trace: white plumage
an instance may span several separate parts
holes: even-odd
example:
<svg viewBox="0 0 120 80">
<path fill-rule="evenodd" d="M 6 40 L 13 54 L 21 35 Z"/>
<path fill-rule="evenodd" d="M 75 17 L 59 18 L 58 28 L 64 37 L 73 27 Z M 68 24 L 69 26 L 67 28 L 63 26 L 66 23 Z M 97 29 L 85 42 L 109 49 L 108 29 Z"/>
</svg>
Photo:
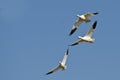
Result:
<svg viewBox="0 0 120 80">
<path fill-rule="evenodd" d="M 92 20 L 88 17 L 96 15 L 99 13 L 95 12 L 97 13 L 88 13 L 81 15 L 77 14 L 79 15 L 77 15 L 78 19 L 74 24 L 71 31 L 69 35 L 72 35 L 77 29 L 82 22 L 86 22 L 87 23 L 91 21 Z"/>
<path fill-rule="evenodd" d="M 60 69 L 65 70 L 67 68 L 66 63 L 66 62 L 68 55 L 69 51 L 68 48 L 64 56 L 62 61 L 59 61 L 59 65 L 51 70 L 47 73 L 45 74 L 48 75 Z"/>
<path fill-rule="evenodd" d="M 87 33 L 84 37 L 78 36 L 78 37 L 80 40 L 70 45 L 71 46 L 77 45 L 83 42 L 88 42 L 92 43 L 96 40 L 92 38 L 92 35 L 96 27 L 97 23 L 97 21 L 94 22 L 94 23 Z"/>
</svg>

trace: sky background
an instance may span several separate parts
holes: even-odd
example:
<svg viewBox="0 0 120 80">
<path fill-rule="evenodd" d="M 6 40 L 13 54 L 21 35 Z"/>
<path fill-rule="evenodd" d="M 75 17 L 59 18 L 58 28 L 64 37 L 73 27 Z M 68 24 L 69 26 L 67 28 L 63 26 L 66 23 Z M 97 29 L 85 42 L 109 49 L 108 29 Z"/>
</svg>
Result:
<svg viewBox="0 0 120 80">
<path fill-rule="evenodd" d="M 0 0 L 0 80 L 74 80 L 120 80 L 120 42 L 119 44 L 120 38 L 120 22 L 119 18 L 120 10 L 120 0 L 108 0 L 110 1 L 105 0 L 101 1 L 102 0 L 66 0 L 68 1 L 62 0 Z M 96 40 L 93 44 L 89 43 L 83 43 L 77 46 L 69 47 L 69 54 L 67 62 L 67 69 L 64 71 L 58 71 L 50 75 L 45 75 L 48 71 L 57 66 L 59 61 L 63 58 L 65 52 L 70 44 L 78 40 L 77 37 L 79 35 L 84 36 L 88 30 L 91 26 L 97 19 L 98 22 L 97 27 L 93 35 Z M 99 12 L 99 15 L 91 17 L 92 21 L 86 24 L 85 23 L 81 24 L 77 31 L 71 36 L 68 35 L 73 25 L 77 18 L 76 15 L 79 14 L 83 14 L 87 12 Z"/>
</svg>

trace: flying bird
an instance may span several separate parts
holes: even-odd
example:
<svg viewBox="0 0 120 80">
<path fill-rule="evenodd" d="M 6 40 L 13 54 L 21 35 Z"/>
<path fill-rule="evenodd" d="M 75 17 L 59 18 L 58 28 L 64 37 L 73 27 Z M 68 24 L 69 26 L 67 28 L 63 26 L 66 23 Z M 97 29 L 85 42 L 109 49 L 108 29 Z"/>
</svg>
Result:
<svg viewBox="0 0 120 80">
<path fill-rule="evenodd" d="M 74 24 L 70 33 L 68 34 L 71 35 L 77 30 L 77 29 L 81 23 L 86 22 L 87 23 L 91 21 L 92 20 L 88 17 L 93 16 L 98 14 L 98 12 L 93 13 L 89 13 L 88 11 L 88 13 L 81 15 L 77 14 L 79 15 L 77 15 L 78 19 Z"/>
<path fill-rule="evenodd" d="M 62 61 L 59 61 L 59 65 L 53 69 L 51 70 L 47 73 L 45 74 L 48 75 L 60 69 L 65 70 L 67 68 L 66 63 L 67 58 L 68 56 L 69 50 L 68 48 L 64 56 Z"/>
<path fill-rule="evenodd" d="M 79 44 L 83 42 L 87 42 L 92 43 L 96 40 L 93 38 L 92 39 L 92 35 L 96 27 L 97 23 L 97 21 L 95 21 L 92 26 L 84 37 L 80 36 L 78 36 L 78 40 L 79 38 L 80 40 L 70 45 L 70 46 L 74 46 Z"/>
</svg>

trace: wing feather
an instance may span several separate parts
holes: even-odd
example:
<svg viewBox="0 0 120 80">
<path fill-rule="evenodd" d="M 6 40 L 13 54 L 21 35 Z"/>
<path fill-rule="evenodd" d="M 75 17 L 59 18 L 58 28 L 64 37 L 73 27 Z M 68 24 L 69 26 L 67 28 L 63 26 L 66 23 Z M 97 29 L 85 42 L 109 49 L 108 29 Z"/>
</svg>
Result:
<svg viewBox="0 0 120 80">
<path fill-rule="evenodd" d="M 85 41 L 81 39 L 82 40 L 77 41 L 74 43 L 69 46 L 74 46 L 79 44 L 83 42 L 85 42 Z"/>
<path fill-rule="evenodd" d="M 65 66 L 66 62 L 68 56 L 69 50 L 68 48 L 63 58 L 62 62 Z"/>
<path fill-rule="evenodd" d="M 89 30 L 87 34 L 85 35 L 91 37 L 96 27 L 97 23 L 97 21 L 95 21 L 92 26 Z"/>
<path fill-rule="evenodd" d="M 91 13 L 87 13 L 83 15 L 86 17 L 89 17 L 94 15 Z"/>
<path fill-rule="evenodd" d="M 71 35 L 76 31 L 79 26 L 83 21 L 83 20 L 79 18 L 74 24 L 71 31 L 69 35 Z"/>
<path fill-rule="evenodd" d="M 48 75 L 62 68 L 59 66 L 58 66 L 54 68 L 47 73 L 45 74 Z"/>
</svg>

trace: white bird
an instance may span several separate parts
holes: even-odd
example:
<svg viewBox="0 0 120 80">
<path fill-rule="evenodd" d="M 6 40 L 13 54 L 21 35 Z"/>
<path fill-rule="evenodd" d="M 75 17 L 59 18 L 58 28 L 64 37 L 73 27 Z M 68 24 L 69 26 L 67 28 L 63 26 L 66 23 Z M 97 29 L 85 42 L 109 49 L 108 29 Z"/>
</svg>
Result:
<svg viewBox="0 0 120 80">
<path fill-rule="evenodd" d="M 94 23 L 87 33 L 84 37 L 78 36 L 78 37 L 80 40 L 70 45 L 71 46 L 77 45 L 83 42 L 87 42 L 92 43 L 96 40 L 92 38 L 92 35 L 96 27 L 97 23 L 97 21 L 94 22 Z"/>
<path fill-rule="evenodd" d="M 92 20 L 88 17 L 93 16 L 98 14 L 98 12 L 94 13 L 88 13 L 81 15 L 77 14 L 79 15 L 77 15 L 78 19 L 74 24 L 71 31 L 69 35 L 72 35 L 77 29 L 82 22 L 86 22 L 87 23 L 91 21 Z"/>
<path fill-rule="evenodd" d="M 59 65 L 53 69 L 51 70 L 47 73 L 45 74 L 48 75 L 60 69 L 65 70 L 67 68 L 66 63 L 66 62 L 68 55 L 69 51 L 68 48 L 63 58 L 62 62 L 60 61 L 59 60 Z"/>
</svg>

